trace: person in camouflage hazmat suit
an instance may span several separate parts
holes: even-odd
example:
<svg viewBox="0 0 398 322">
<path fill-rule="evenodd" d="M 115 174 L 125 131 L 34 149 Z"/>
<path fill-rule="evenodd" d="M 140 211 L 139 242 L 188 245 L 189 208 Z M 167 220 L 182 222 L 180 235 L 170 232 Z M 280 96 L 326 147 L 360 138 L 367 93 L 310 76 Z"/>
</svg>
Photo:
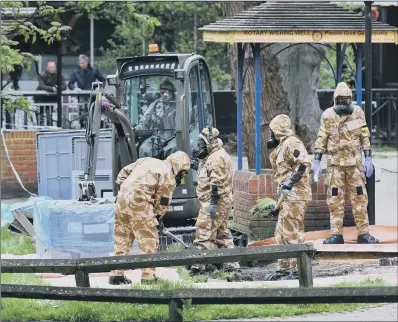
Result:
<svg viewBox="0 0 398 322">
<path fill-rule="evenodd" d="M 188 155 L 181 151 L 179 151 L 170 155 L 166 160 L 162 160 L 151 158 L 142 158 L 135 162 L 123 168 L 119 173 L 116 182 L 120 187 L 116 207 L 114 238 L 114 256 L 128 255 L 135 239 L 137 239 L 139 249 L 146 254 L 156 253 L 158 246 L 158 222 L 157 217 L 163 217 L 166 212 L 171 201 L 176 186 L 180 184 L 182 179 L 190 169 L 190 159 Z M 132 281 L 125 277 L 123 270 L 116 270 L 111 272 L 109 279 L 109 283 L 114 285 L 121 284 L 130 284 Z M 155 268 L 147 268 L 142 270 L 141 282 L 157 280 Z"/>
<path fill-rule="evenodd" d="M 311 187 L 309 181 L 309 172 L 311 167 L 311 163 L 306 148 L 299 138 L 293 135 L 292 125 L 289 117 L 284 114 L 280 114 L 271 120 L 269 127 L 269 135 L 267 146 L 270 149 L 274 149 L 269 156 L 274 173 L 274 179 L 277 183 L 279 187 L 278 200 L 283 197 L 278 216 L 275 233 L 275 239 L 278 244 L 296 244 L 304 242 L 304 218 L 308 203 L 312 198 Z M 278 261 L 277 271 L 266 276 L 266 280 L 293 279 L 297 279 L 297 266 L 296 259 L 282 259 Z"/>
<path fill-rule="evenodd" d="M 197 178 L 197 187 L 196 191 L 200 204 L 200 209 L 196 224 L 197 229 L 194 244 L 198 249 L 234 248 L 233 241 L 229 230 L 227 226 L 228 220 L 232 205 L 232 163 L 230 157 L 223 147 L 223 142 L 218 138 L 219 132 L 216 128 L 208 127 L 202 130 L 198 137 L 197 146 L 194 150 L 194 159 L 199 160 L 198 164 L 193 161 L 191 167 L 198 171 Z M 190 268 L 193 274 L 202 272 L 207 268 L 203 265 L 196 264 Z M 239 263 L 227 263 L 223 266 L 225 270 L 231 270 L 239 268 Z"/>
<path fill-rule="evenodd" d="M 371 177 L 374 167 L 373 168 L 370 140 L 370 133 L 366 123 L 364 112 L 360 107 L 352 104 L 352 91 L 344 82 L 340 82 L 337 86 L 334 93 L 334 106 L 327 109 L 322 114 L 320 126 L 315 144 L 315 152 L 313 169 L 314 175 L 314 181 L 318 181 L 321 170 L 320 164 L 323 153 L 327 152 L 329 156 L 326 182 L 328 186 L 327 201 L 330 213 L 331 231 L 331 236 L 325 240 L 323 244 L 344 244 L 342 232 L 343 226 L 345 195 L 347 190 L 351 200 L 353 214 L 357 225 L 358 243 L 375 244 L 379 241 L 369 234 L 369 225 L 367 211 L 368 199 L 365 184 L 365 172 L 367 177 Z M 365 162 L 362 166 L 361 147 L 364 151 Z"/>
<path fill-rule="evenodd" d="M 172 82 L 168 80 L 164 80 L 160 85 L 160 98 L 151 103 L 144 114 L 139 121 L 139 123 L 135 130 L 154 130 L 156 134 L 162 137 L 163 139 L 167 139 L 172 136 L 175 129 L 175 121 L 176 111 L 175 94 L 176 90 Z"/>
</svg>

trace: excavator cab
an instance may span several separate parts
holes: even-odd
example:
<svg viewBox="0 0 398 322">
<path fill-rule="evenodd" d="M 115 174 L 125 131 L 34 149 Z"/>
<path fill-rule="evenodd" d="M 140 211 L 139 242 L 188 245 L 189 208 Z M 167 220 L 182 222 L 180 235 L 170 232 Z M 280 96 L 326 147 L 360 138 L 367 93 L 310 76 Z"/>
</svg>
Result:
<svg viewBox="0 0 398 322">
<path fill-rule="evenodd" d="M 208 67 L 203 57 L 195 54 L 160 54 L 156 45 L 150 45 L 150 51 L 148 56 L 117 58 L 117 71 L 115 75 L 108 75 L 107 79 L 108 85 L 116 87 L 116 98 L 122 107 L 127 118 L 133 129 L 137 158 L 150 157 L 165 159 L 172 153 L 179 150 L 185 152 L 191 156 L 199 133 L 205 126 L 216 126 L 214 104 L 211 80 Z M 172 202 L 164 219 L 166 224 L 188 224 L 180 221 L 190 221 L 198 215 L 199 206 L 196 194 L 196 171 L 191 169 L 181 184 L 175 190 Z M 129 146 L 125 144 L 125 138 L 120 124 L 114 123 L 113 132 L 113 182 L 121 168 L 135 161 L 131 156 L 135 154 L 127 154 L 123 152 Z M 115 183 L 112 191 L 117 195 L 117 188 Z M 122 157 L 127 155 L 131 157 Z"/>
</svg>

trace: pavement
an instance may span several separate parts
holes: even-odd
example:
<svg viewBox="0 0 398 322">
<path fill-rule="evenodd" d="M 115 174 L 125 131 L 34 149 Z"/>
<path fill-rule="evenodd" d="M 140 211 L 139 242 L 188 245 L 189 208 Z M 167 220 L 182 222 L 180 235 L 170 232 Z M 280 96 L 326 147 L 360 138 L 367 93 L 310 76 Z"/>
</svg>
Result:
<svg viewBox="0 0 398 322">
<path fill-rule="evenodd" d="M 224 288 L 228 289 L 233 288 L 295 288 L 299 287 L 298 280 L 268 281 L 256 281 L 230 282 L 223 280 L 218 280 L 214 279 L 201 283 L 195 283 L 195 287 L 200 288 Z M 382 280 L 393 285 L 398 285 L 398 277 L 397 273 L 390 273 L 386 274 L 377 274 L 355 275 L 351 275 L 332 277 L 314 278 L 314 287 L 329 287 L 341 283 L 348 283 L 366 281 Z M 65 276 L 58 274 L 51 273 L 49 274 L 40 274 L 46 282 L 53 286 L 76 287 L 74 275 Z M 124 285 L 112 286 L 108 284 L 109 272 L 104 273 L 94 273 L 90 274 L 90 286 L 96 288 L 129 288 L 129 285 Z M 161 279 L 173 282 L 185 282 L 179 275 L 176 268 L 163 268 L 157 268 L 157 276 Z M 126 276 L 132 280 L 132 284 L 139 284 L 141 277 L 141 269 L 129 270 L 125 271 Z"/>
<path fill-rule="evenodd" d="M 374 307 L 366 309 L 349 312 L 337 313 L 309 314 L 290 317 L 264 318 L 266 319 L 250 319 L 228 320 L 216 320 L 217 322 L 230 321 L 228 322 L 237 321 L 253 322 L 268 321 L 394 321 L 398 321 L 398 303 L 392 303 L 390 304 L 385 304 L 378 307 Z M 369 306 L 373 306 L 371 303 Z"/>
</svg>

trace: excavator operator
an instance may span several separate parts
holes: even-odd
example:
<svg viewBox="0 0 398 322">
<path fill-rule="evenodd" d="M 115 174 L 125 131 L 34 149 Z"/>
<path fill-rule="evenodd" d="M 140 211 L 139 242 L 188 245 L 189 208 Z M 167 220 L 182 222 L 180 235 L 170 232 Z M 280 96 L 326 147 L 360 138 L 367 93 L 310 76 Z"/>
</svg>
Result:
<svg viewBox="0 0 398 322">
<path fill-rule="evenodd" d="M 152 102 L 140 120 L 138 125 L 134 130 L 154 130 L 153 134 L 162 137 L 163 139 L 167 139 L 174 135 L 175 125 L 176 105 L 175 98 L 175 94 L 176 90 L 172 82 L 168 80 L 164 80 L 160 85 L 160 98 Z"/>
</svg>

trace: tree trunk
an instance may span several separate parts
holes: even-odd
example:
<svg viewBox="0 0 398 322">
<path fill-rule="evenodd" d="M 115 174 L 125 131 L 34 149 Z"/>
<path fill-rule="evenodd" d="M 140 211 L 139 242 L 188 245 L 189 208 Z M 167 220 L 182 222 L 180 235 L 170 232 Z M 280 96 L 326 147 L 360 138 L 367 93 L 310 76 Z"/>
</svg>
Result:
<svg viewBox="0 0 398 322">
<path fill-rule="evenodd" d="M 317 93 L 317 86 L 321 62 L 323 57 L 317 50 L 325 54 L 325 47 L 323 46 L 314 44 L 315 49 L 305 44 L 300 44 L 289 48 L 278 54 L 278 59 L 280 66 L 280 73 L 282 77 L 284 87 L 288 95 L 290 110 L 290 117 L 295 126 L 295 131 L 297 135 L 304 143 L 309 152 L 313 152 L 315 139 L 319 128 L 322 111 L 320 108 Z M 291 44 L 275 44 L 270 47 L 274 54 Z"/>
<path fill-rule="evenodd" d="M 261 51 L 261 70 L 263 82 L 262 85 L 261 108 L 261 168 L 269 168 L 269 152 L 267 148 L 268 128 L 269 124 L 273 117 L 279 114 L 289 114 L 289 103 L 288 98 L 282 83 L 282 78 L 279 71 L 280 67 L 277 59 L 270 60 L 273 54 L 269 47 Z M 250 169 L 255 169 L 255 89 L 254 66 L 253 54 L 250 47 L 246 49 L 245 60 L 243 69 L 244 73 L 243 106 L 243 134 L 244 148 L 248 161 L 248 165 Z M 224 16 L 228 17 L 241 12 L 257 4 L 252 2 L 222 2 L 222 7 Z M 231 66 L 231 75 L 235 84 L 235 88 L 237 88 L 236 82 L 237 64 L 237 44 L 229 45 L 228 54 Z M 265 79 L 264 77 L 264 70 L 269 63 Z"/>
<path fill-rule="evenodd" d="M 262 145 L 261 168 L 269 168 L 268 160 L 269 152 L 266 147 L 269 123 L 277 114 L 288 114 L 294 124 L 293 129 L 297 135 L 304 143 L 309 152 L 313 152 L 313 146 L 317 133 L 322 112 L 320 108 L 316 90 L 318 81 L 322 55 L 313 48 L 305 44 L 297 45 L 285 50 L 270 60 L 275 54 L 291 44 L 274 44 L 261 51 L 262 90 L 261 105 Z M 246 51 L 244 70 L 249 66 L 244 79 L 243 104 L 243 133 L 244 149 L 248 158 L 249 168 L 255 168 L 255 86 L 253 56 L 250 49 Z M 225 18 L 232 16 L 259 4 L 254 2 L 223 2 L 222 7 Z M 231 72 L 236 88 L 237 53 L 237 45 L 229 45 L 228 53 L 231 66 Z M 325 54 L 325 48 L 320 45 L 314 45 L 321 53 Z M 266 75 L 263 71 L 268 65 Z"/>
</svg>

